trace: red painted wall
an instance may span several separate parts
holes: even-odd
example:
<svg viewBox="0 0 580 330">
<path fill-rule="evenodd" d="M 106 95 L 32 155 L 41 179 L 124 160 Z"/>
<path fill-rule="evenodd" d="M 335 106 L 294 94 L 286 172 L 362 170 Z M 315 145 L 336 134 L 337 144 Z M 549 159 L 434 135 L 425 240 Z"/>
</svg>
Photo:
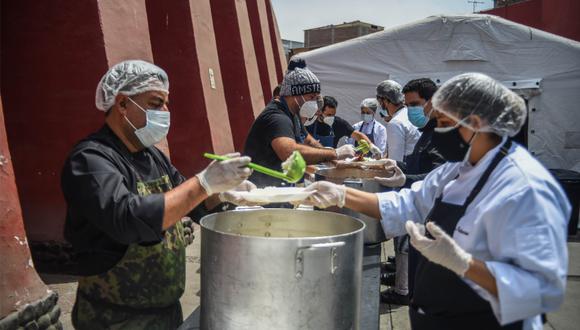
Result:
<svg viewBox="0 0 580 330">
<path fill-rule="evenodd" d="M 250 21 L 250 25 L 252 29 L 252 37 L 260 74 L 260 80 L 262 84 L 262 91 L 266 103 L 272 99 L 272 93 L 275 87 L 278 86 L 278 75 L 276 71 L 276 63 L 274 60 L 274 50 L 270 41 L 270 29 L 268 21 L 268 12 L 266 7 L 266 3 L 262 0 L 246 0 Z"/>
<path fill-rule="evenodd" d="M 107 63 L 96 1 L 50 1 L 18 0 L 20 1 L 1 1 L 1 39 L 3 51 L 1 55 L 1 91 L 4 103 L 6 126 L 26 228 L 29 239 L 40 240 L 61 239 L 65 213 L 64 200 L 60 191 L 60 172 L 66 156 L 74 143 L 102 125 L 104 114 L 96 109 L 94 105 L 96 83 L 107 68 Z"/>
<path fill-rule="evenodd" d="M 234 1 L 228 0 L 213 0 L 211 4 L 213 20 L 224 87 L 229 118 L 231 124 L 234 141 L 235 149 L 241 152 L 244 148 L 245 138 L 254 120 L 254 113 L 258 114 L 264 109 L 264 96 L 262 90 L 255 53 L 251 36 L 246 4 L 243 0 Z"/>
<path fill-rule="evenodd" d="M 200 68 L 198 62 L 194 60 L 197 56 L 196 41 L 194 33 L 190 8 L 188 0 L 161 1 L 155 0 L 146 0 L 149 25 L 151 41 L 155 63 L 163 68 L 168 74 L 170 81 L 170 108 L 172 119 L 172 125 L 168 137 L 170 148 L 174 151 L 171 157 L 174 164 L 184 175 L 191 176 L 201 169 L 203 164 L 201 157 L 203 153 L 212 149 L 212 142 L 209 128 L 209 124 L 205 111 L 206 105 L 202 86 Z"/>
<path fill-rule="evenodd" d="M 7 132 L 25 226 L 30 241 L 61 240 L 65 215 L 65 206 L 60 189 L 60 172 L 65 159 L 74 144 L 103 125 L 104 114 L 95 109 L 94 102 L 96 85 L 109 66 L 126 59 L 141 59 L 153 61 L 167 71 L 170 79 L 170 108 L 172 112 L 172 126 L 169 136 L 172 160 L 184 175 L 190 176 L 202 169 L 209 161 L 201 158 L 202 151 L 229 152 L 245 140 L 245 132 L 257 110 L 255 97 L 267 90 L 266 100 L 270 100 L 272 85 L 270 79 L 263 88 L 260 79 L 264 70 L 264 77 L 276 77 L 275 67 L 267 64 L 266 51 L 259 52 L 255 50 L 256 39 L 269 47 L 270 61 L 274 63 L 272 45 L 272 38 L 262 29 L 256 32 L 251 28 L 252 42 L 245 43 L 254 46 L 255 61 L 266 63 L 266 67 L 248 69 L 248 50 L 244 51 L 245 76 L 241 67 L 219 61 L 218 48 L 225 49 L 230 40 L 222 38 L 217 43 L 210 4 L 212 0 L 126 0 L 122 1 L 100 0 L 75 1 L 65 0 L 42 1 L 20 0 L 0 2 L 1 73 L 0 78 Z M 228 80 L 228 84 L 245 83 L 249 85 L 253 107 L 249 110 L 229 107 L 226 103 L 226 93 L 221 71 L 239 72 Z M 209 68 L 214 72 L 215 88 L 210 87 Z M 263 16 L 257 23 L 267 22 L 267 17 Z M 248 91 L 237 94 L 247 98 Z M 261 2 L 262 13 L 265 4 Z"/>
<path fill-rule="evenodd" d="M 24 228 L 12 163 L 7 141 L 1 98 L 0 99 L 0 247 L 2 262 L 2 266 L 0 270 L 0 319 L 17 310 L 21 310 L 25 305 L 42 298 L 47 294 L 47 288 L 38 276 L 33 266 Z"/>
<path fill-rule="evenodd" d="M 280 42 L 281 40 L 276 19 L 275 14 L 272 8 L 270 1 L 265 1 L 267 18 L 270 34 L 270 42 L 273 52 L 274 57 L 277 81 L 280 82 L 282 81 L 284 73 L 287 67 L 286 58 L 284 53 L 283 48 Z"/>
<path fill-rule="evenodd" d="M 481 12 L 481 13 L 499 16 L 510 20 L 519 23 L 565 37 L 573 40 L 580 41 L 580 20 L 577 18 L 580 13 L 580 1 L 574 0 L 552 0 L 548 1 L 542 0 L 531 0 L 512 5 Z"/>
</svg>

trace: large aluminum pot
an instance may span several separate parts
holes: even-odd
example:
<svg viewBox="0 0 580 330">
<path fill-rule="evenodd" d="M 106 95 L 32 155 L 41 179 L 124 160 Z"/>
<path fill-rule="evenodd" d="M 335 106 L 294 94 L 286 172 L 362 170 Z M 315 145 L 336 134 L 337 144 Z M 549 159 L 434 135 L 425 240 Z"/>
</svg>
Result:
<svg viewBox="0 0 580 330">
<path fill-rule="evenodd" d="M 330 207 L 329 210 L 347 215 L 358 219 L 365 223 L 366 227 L 364 233 L 364 244 L 377 244 L 387 240 L 381 224 L 379 220 L 347 208 Z M 335 169 L 333 168 L 327 168 L 320 166 L 315 176 L 315 181 L 326 180 L 338 184 L 343 184 L 348 187 L 368 192 L 375 193 L 384 191 L 384 188 L 376 181 L 372 179 L 348 178 L 327 177 L 324 175 Z"/>
<path fill-rule="evenodd" d="M 364 244 L 375 244 L 383 242 L 387 240 L 384 231 L 380 222 L 378 219 L 370 217 L 362 213 L 357 212 L 347 208 L 341 208 L 338 212 L 358 219 L 364 222 L 366 226 L 364 234 Z M 345 186 L 364 191 L 374 193 L 380 192 L 383 190 L 378 182 L 374 180 L 360 179 L 348 179 L 343 182 Z"/>
<path fill-rule="evenodd" d="M 334 329 L 358 329 L 360 302 L 364 223 L 351 217 L 331 212 L 284 209 L 261 209 L 228 211 L 205 216 L 200 223 L 202 228 L 201 245 L 201 329 Z"/>
</svg>

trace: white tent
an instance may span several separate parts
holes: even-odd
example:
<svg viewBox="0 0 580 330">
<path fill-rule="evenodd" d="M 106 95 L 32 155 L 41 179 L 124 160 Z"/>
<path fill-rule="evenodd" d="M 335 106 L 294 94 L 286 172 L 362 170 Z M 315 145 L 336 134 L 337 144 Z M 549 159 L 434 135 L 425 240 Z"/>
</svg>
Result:
<svg viewBox="0 0 580 330">
<path fill-rule="evenodd" d="M 440 84 L 455 75 L 466 72 L 481 72 L 501 81 L 526 99 L 528 103 L 529 122 L 527 128 L 528 148 L 549 168 L 562 168 L 580 171 L 580 43 L 490 15 L 468 15 L 430 17 L 416 22 L 318 49 L 298 55 L 306 60 L 307 65 L 321 80 L 322 94 L 335 96 L 339 103 L 338 114 L 352 123 L 360 120 L 359 109 L 360 102 L 367 97 L 375 97 L 376 85 L 382 80 L 393 79 L 403 85 L 412 79 L 426 77 Z"/>
</svg>

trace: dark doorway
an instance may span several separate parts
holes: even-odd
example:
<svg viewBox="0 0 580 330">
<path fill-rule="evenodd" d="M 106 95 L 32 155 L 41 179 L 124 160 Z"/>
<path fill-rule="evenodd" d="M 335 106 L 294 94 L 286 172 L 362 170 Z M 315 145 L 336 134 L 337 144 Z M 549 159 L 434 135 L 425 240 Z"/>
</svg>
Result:
<svg viewBox="0 0 580 330">
<path fill-rule="evenodd" d="M 526 120 L 520 131 L 513 138 L 513 140 L 523 146 L 527 149 L 528 147 L 528 130 L 529 116 L 530 110 L 528 106 L 528 101 L 529 100 L 525 99 L 527 112 Z M 536 109 L 532 109 L 533 112 Z"/>
</svg>

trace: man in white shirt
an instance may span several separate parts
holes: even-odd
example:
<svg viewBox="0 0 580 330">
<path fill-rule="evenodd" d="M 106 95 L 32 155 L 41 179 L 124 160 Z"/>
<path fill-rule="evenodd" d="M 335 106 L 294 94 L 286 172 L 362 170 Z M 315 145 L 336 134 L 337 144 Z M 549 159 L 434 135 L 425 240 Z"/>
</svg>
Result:
<svg viewBox="0 0 580 330">
<path fill-rule="evenodd" d="M 311 185 L 306 189 L 315 191 L 304 203 L 324 208 L 333 205 L 349 208 L 379 219 L 387 236 L 397 236 L 407 232 L 411 235 L 412 253 L 410 318 L 412 329 L 542 329 L 541 314 L 556 310 L 564 302 L 568 257 L 566 242 L 567 226 L 571 211 L 570 204 L 562 188 L 549 172 L 523 147 L 511 141 L 524 124 L 526 117 L 526 107 L 523 99 L 492 78 L 476 73 L 467 73 L 450 79 L 434 95 L 432 103 L 436 113 L 437 125 L 432 140 L 448 162 L 429 173 L 426 178 L 401 191 L 372 194 L 321 181 Z"/>
<path fill-rule="evenodd" d="M 376 90 L 377 94 L 376 97 L 379 104 L 380 108 L 384 109 L 391 118 L 386 125 L 387 133 L 387 157 L 396 161 L 404 161 L 404 157 L 411 154 L 416 143 L 421 135 L 417 128 L 408 121 L 407 110 L 404 104 L 404 96 L 401 85 L 392 80 L 386 80 L 378 84 Z"/>
<path fill-rule="evenodd" d="M 395 161 L 404 162 L 406 156 L 411 155 L 417 142 L 421 135 L 420 131 L 409 121 L 404 96 L 401 85 L 395 81 L 391 80 L 386 80 L 378 84 L 376 91 L 376 97 L 380 107 L 386 110 L 391 119 L 386 125 L 387 139 L 387 157 Z M 408 305 L 408 278 L 407 274 L 408 268 L 408 252 L 409 246 L 407 234 L 400 237 L 395 237 L 393 241 L 394 247 L 396 268 L 395 285 L 393 289 L 388 289 L 381 293 L 381 301 L 389 304 Z M 384 182 L 379 179 L 379 183 Z"/>
</svg>

